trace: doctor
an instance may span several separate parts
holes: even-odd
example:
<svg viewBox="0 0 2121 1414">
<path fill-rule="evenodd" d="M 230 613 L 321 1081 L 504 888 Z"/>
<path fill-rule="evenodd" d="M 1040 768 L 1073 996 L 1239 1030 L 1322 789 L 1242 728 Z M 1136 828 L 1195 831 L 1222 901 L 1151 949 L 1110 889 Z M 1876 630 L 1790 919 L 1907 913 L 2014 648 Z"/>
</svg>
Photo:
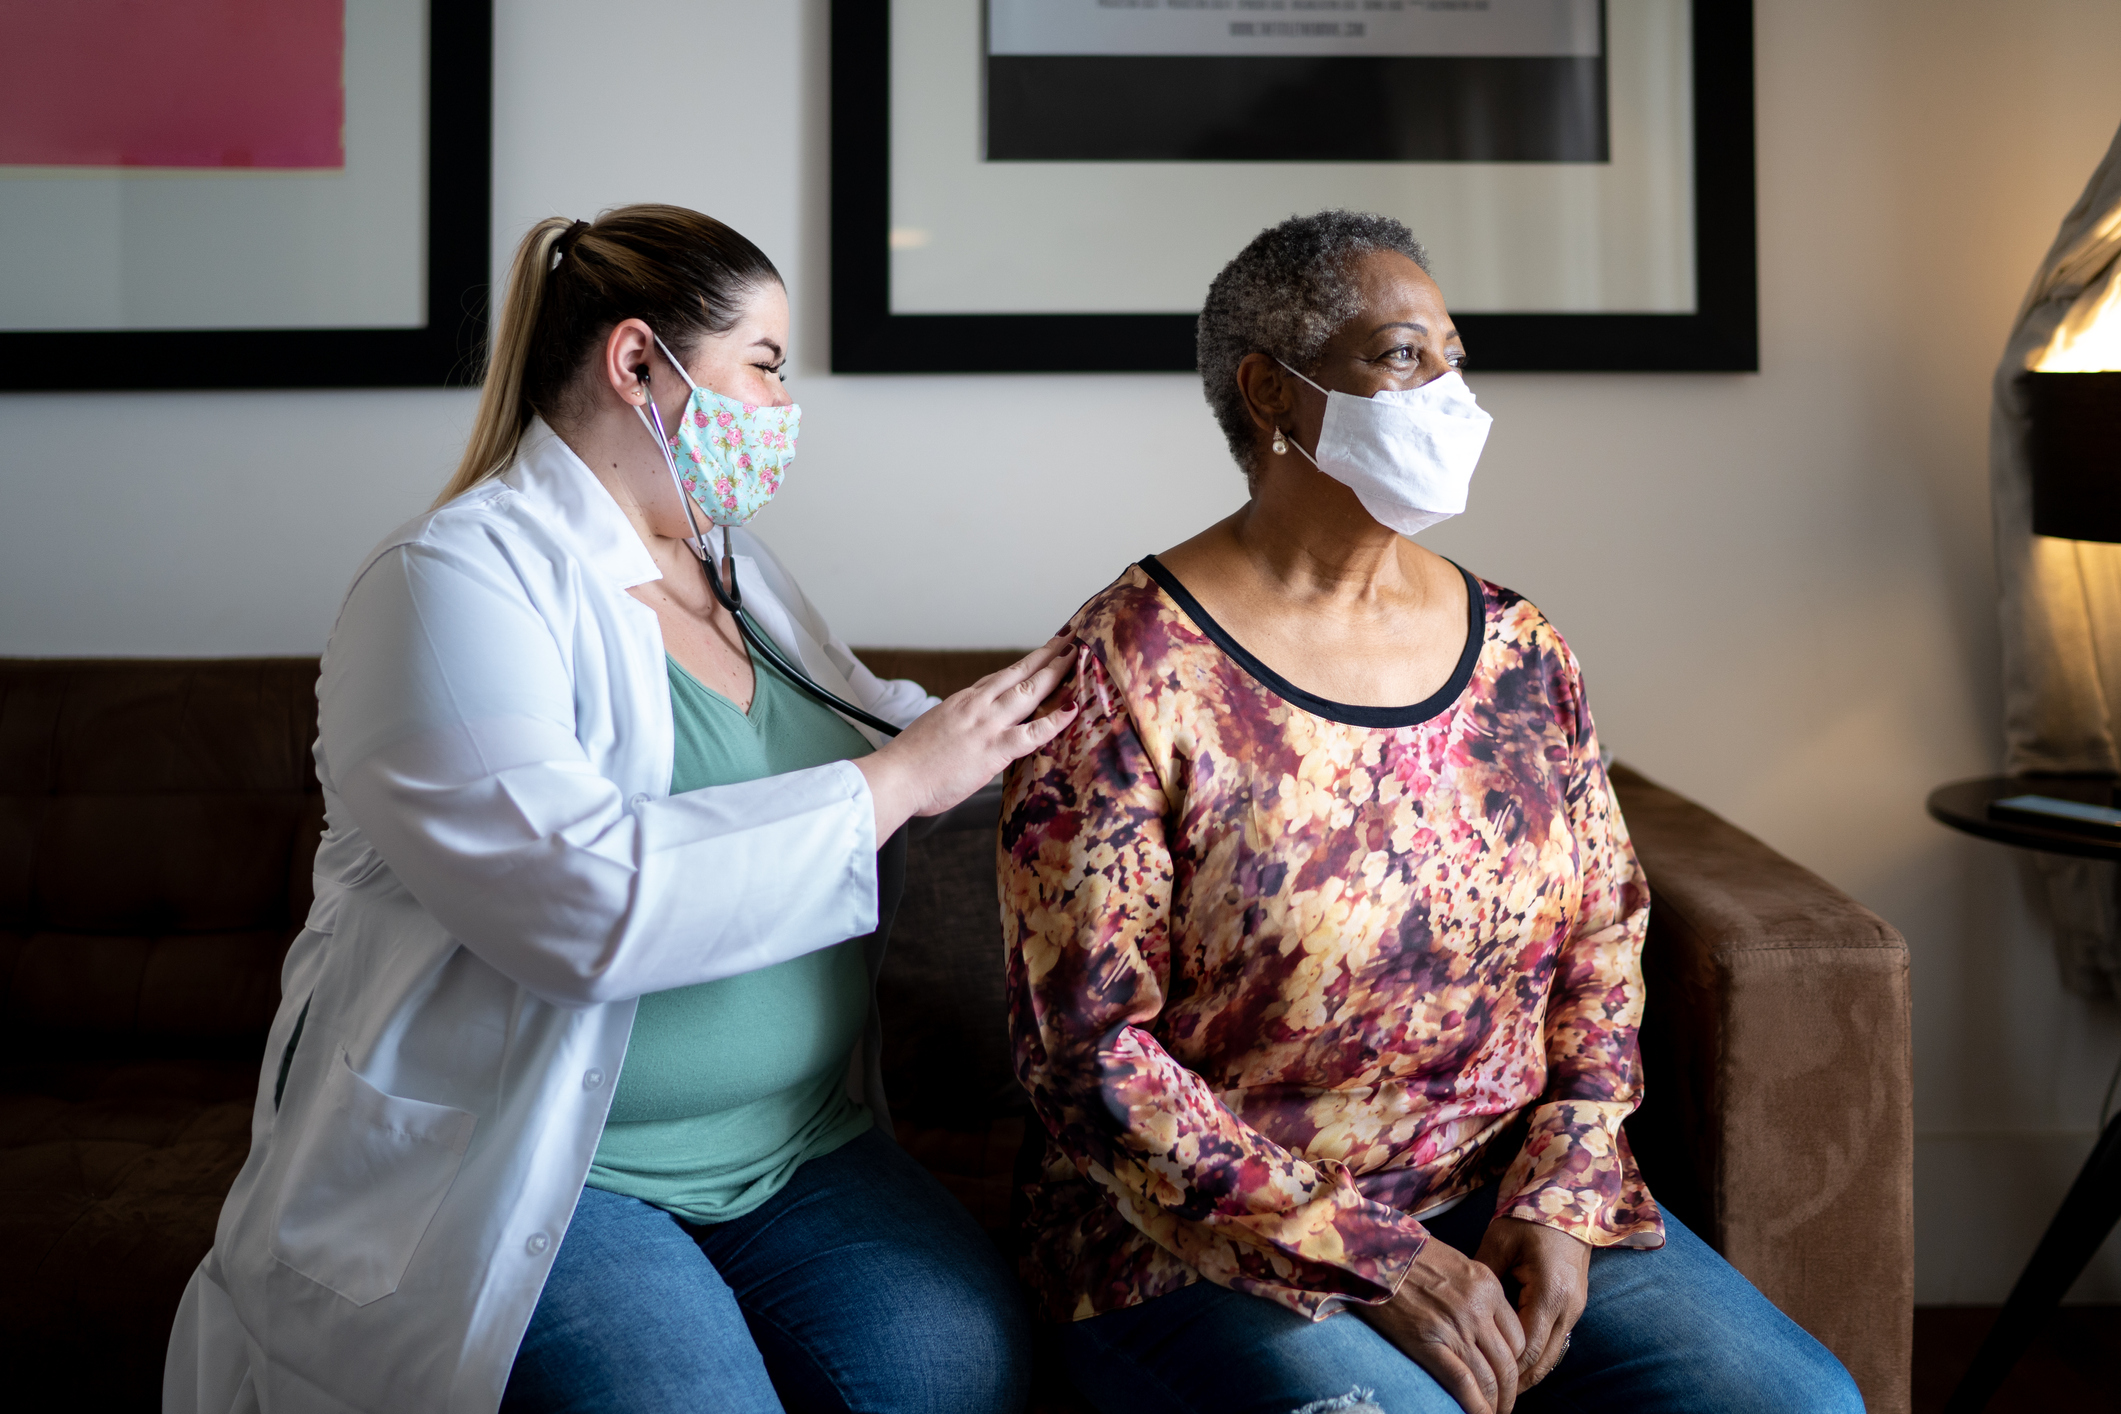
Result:
<svg viewBox="0 0 2121 1414">
<path fill-rule="evenodd" d="M 707 585 L 686 504 L 731 523 L 771 497 L 794 445 L 797 411 L 780 384 L 790 316 L 779 274 L 758 248 L 719 222 L 682 208 L 634 205 L 589 222 L 542 221 L 518 247 L 470 447 L 437 508 L 389 536 L 357 574 L 324 655 L 316 761 L 328 811 L 311 914 L 288 954 L 254 1114 L 252 1148 L 177 1316 L 164 1379 L 166 1411 L 1001 1410 L 1022 1401 L 1025 1328 L 1009 1274 L 964 1211 L 887 1138 L 871 987 L 895 892 L 893 837 L 910 818 L 944 811 L 1072 720 L 1073 710 L 1036 713 L 1064 673 L 1052 645 L 940 704 L 909 682 L 879 682 L 840 643 L 761 542 L 734 531 L 734 572 L 752 628 L 827 690 L 906 730 L 895 738 L 859 731 L 748 649 Z"/>
</svg>

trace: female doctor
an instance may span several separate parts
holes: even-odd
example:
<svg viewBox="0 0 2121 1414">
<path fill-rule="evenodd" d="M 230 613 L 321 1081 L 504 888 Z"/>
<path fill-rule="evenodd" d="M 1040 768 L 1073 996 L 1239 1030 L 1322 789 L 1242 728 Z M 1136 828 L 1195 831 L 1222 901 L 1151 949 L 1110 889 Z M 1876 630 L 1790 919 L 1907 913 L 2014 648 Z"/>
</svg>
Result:
<svg viewBox="0 0 2121 1414">
<path fill-rule="evenodd" d="M 864 670 L 757 539 L 704 525 L 743 520 L 777 490 L 798 417 L 780 382 L 790 316 L 779 274 L 758 248 L 719 222 L 679 207 L 634 205 L 589 222 L 543 221 L 518 247 L 470 447 L 437 508 L 389 536 L 357 574 L 323 657 L 316 763 L 328 810 L 312 911 L 288 955 L 254 1113 L 252 1146 L 174 1327 L 164 1383 L 166 1411 L 987 1410 L 1021 1402 L 1025 1330 L 1010 1276 L 964 1211 L 887 1138 L 870 989 L 893 896 L 891 839 L 910 818 L 944 811 L 1067 724 L 1073 711 L 1037 712 L 1064 672 L 1053 645 L 943 702 Z M 726 548 L 757 653 L 709 583 L 699 549 Z M 854 707 L 905 729 L 890 739 L 820 705 L 766 650 Z"/>
</svg>

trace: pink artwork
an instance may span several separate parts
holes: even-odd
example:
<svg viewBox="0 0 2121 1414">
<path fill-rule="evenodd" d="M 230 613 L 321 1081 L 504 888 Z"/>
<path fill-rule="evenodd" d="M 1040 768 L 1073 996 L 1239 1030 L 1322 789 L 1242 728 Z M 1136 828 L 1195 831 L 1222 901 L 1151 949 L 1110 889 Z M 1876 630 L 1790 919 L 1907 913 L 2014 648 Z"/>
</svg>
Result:
<svg viewBox="0 0 2121 1414">
<path fill-rule="evenodd" d="M 0 165 L 167 168 L 336 170 L 344 168 L 344 0 L 0 0 Z"/>
</svg>

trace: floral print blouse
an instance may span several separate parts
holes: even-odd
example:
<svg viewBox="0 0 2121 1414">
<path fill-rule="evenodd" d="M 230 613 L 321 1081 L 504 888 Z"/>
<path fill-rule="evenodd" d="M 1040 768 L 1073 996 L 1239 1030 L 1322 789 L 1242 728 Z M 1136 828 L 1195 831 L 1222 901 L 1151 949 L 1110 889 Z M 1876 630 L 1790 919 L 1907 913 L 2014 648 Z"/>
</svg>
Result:
<svg viewBox="0 0 2121 1414">
<path fill-rule="evenodd" d="M 1496 1213 L 1554 1226 L 1592 1245 L 1662 1246 L 1662 1224 L 1620 1128 L 1639 1100 L 1640 952 L 1650 899 L 1606 779 L 1577 664 L 1560 635 L 1530 602 L 1468 574 L 1469 641 L 1447 686 L 1414 708 L 1358 708 L 1310 696 L 1250 657 L 1153 557 L 1132 568 L 1075 614 L 1077 722 L 1008 772 L 999 853 L 1015 1067 L 1050 1135 L 1030 1197 L 1024 1274 L 1051 1320 L 1080 1319 L 1166 1294 L 1203 1277 L 1314 1317 L 1389 1298 L 1427 1238 L 1418 1217 L 1501 1176 Z"/>
</svg>

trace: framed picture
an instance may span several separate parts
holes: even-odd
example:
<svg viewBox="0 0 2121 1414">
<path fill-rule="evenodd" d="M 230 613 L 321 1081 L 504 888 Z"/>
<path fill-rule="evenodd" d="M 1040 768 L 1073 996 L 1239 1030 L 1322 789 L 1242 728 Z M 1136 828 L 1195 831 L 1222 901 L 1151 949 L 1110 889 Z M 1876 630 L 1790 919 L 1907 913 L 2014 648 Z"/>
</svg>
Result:
<svg viewBox="0 0 2121 1414">
<path fill-rule="evenodd" d="M 842 372 L 1167 371 L 1194 367 L 1194 319 L 1211 278 L 1257 232 L 1292 214 L 1339 207 L 1400 217 L 1425 244 L 1474 366 L 1482 370 L 1750 371 L 1758 368 L 1750 0 L 835 0 L 832 12 L 832 369 Z"/>
<path fill-rule="evenodd" d="M 170 389 L 436 385 L 473 381 L 475 352 L 485 333 L 490 195 L 491 0 L 66 0 L 0 0 L 0 250 L 0 390 Z"/>
</svg>

